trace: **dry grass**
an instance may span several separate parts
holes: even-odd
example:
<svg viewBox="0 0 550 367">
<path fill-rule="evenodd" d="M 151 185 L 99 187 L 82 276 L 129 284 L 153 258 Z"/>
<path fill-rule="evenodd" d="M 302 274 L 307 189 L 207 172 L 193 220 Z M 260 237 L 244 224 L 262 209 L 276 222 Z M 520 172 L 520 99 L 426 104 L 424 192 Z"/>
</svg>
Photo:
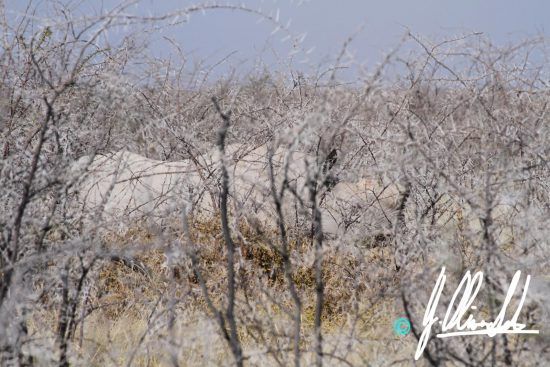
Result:
<svg viewBox="0 0 550 367">
<path fill-rule="evenodd" d="M 229 355 L 223 340 L 218 336 L 197 281 L 187 263 L 168 265 L 166 249 L 159 245 L 160 237 L 141 226 L 135 226 L 122 233 L 110 233 L 104 236 L 111 249 L 119 253 L 127 252 L 143 271 L 128 266 L 128 262 L 114 261 L 104 263 L 99 267 L 93 291 L 89 299 L 89 312 L 76 335 L 78 349 L 73 351 L 80 361 L 84 360 L 95 366 L 108 365 L 126 365 L 131 357 L 133 366 L 158 366 L 169 365 L 170 346 L 166 342 L 170 334 L 166 327 L 166 312 L 156 313 L 161 309 L 166 309 L 169 298 L 168 293 L 177 300 L 176 312 L 175 337 L 181 344 L 176 353 L 180 361 L 187 361 L 188 365 L 215 365 L 228 363 Z M 391 333 L 391 315 L 395 315 L 397 282 L 391 269 L 391 253 L 387 246 L 373 246 L 373 242 L 384 239 L 365 239 L 371 245 L 364 258 L 337 248 L 328 248 L 325 257 L 324 278 L 326 289 L 323 328 L 328 343 L 342 343 L 341 334 L 352 326 L 356 334 L 375 344 L 352 349 L 354 353 L 371 355 L 369 351 L 378 343 L 403 343 Z M 273 324 L 288 328 L 288 320 L 282 308 L 291 306 L 282 271 L 281 255 L 267 242 L 265 233 L 260 234 L 241 223 L 235 241 L 239 249 L 238 296 L 238 308 L 246 320 L 245 300 L 252 294 L 268 294 L 281 303 L 262 304 L 265 299 L 259 295 L 255 317 L 266 315 Z M 225 249 L 221 241 L 218 220 L 205 221 L 193 221 L 193 240 L 198 244 L 201 267 L 213 302 L 218 306 L 225 301 Z M 309 337 L 313 329 L 315 297 L 313 264 L 309 238 L 295 238 L 290 242 L 292 257 L 295 262 L 293 278 L 303 298 L 302 329 L 304 350 L 309 349 Z M 256 326 L 249 318 L 239 329 L 245 349 L 260 362 L 265 351 L 255 350 L 259 347 Z M 51 320 L 45 330 L 55 330 L 56 310 L 49 310 L 37 316 L 35 320 Z M 178 232 L 172 232 L 171 236 L 180 236 Z"/>
</svg>

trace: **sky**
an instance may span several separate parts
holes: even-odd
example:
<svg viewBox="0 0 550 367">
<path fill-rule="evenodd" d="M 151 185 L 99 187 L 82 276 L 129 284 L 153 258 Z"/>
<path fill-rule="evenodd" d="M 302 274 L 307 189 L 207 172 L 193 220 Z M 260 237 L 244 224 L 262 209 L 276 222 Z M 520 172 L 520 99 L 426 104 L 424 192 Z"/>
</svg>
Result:
<svg viewBox="0 0 550 367">
<path fill-rule="evenodd" d="M 498 44 L 541 34 L 548 36 L 550 31 L 550 1 L 546 0 L 313 0 L 306 1 L 290 0 L 225 0 L 219 3 L 242 4 L 256 10 L 260 8 L 266 14 L 278 15 L 279 23 L 286 24 L 290 20 L 289 33 L 294 37 L 305 34 L 301 49 L 310 53 L 301 53 L 293 57 L 293 64 L 304 67 L 315 67 L 335 59 L 346 39 L 363 27 L 348 48 L 358 62 L 370 65 L 382 61 L 383 55 L 397 45 L 400 39 L 407 30 L 426 38 L 441 39 L 471 32 L 480 32 Z M 188 22 L 167 28 L 152 36 L 151 54 L 162 57 L 173 55 L 174 47 L 163 37 L 169 37 L 181 47 L 192 62 L 204 60 L 212 65 L 228 57 L 222 65 L 244 69 L 250 68 L 256 60 L 261 59 L 270 67 L 287 60 L 292 48 L 292 41 L 283 42 L 286 33 L 282 31 L 272 34 L 275 25 L 268 21 L 259 22 L 259 17 L 253 14 L 226 10 L 212 10 L 202 13 L 193 13 Z M 197 3 L 196 1 L 174 0 L 141 0 L 136 6 L 132 6 L 128 11 L 144 15 L 157 15 L 179 9 Z M 84 15 L 110 8 L 118 2 L 114 0 L 67 1 Z M 15 12 L 25 4 L 27 0 L 8 0 L 7 5 Z"/>
</svg>

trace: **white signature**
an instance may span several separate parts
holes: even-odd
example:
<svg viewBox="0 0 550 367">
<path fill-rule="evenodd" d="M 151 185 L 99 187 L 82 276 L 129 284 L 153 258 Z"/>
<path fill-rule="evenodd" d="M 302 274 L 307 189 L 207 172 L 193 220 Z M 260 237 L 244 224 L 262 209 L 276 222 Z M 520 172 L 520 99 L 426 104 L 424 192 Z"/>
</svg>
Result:
<svg viewBox="0 0 550 367">
<path fill-rule="evenodd" d="M 483 283 L 483 271 L 476 272 L 472 278 L 469 270 L 462 279 L 452 298 L 442 321 L 435 314 L 446 280 L 445 267 L 443 267 L 431 294 L 423 320 L 424 329 L 419 339 L 414 359 L 418 360 L 422 354 L 430 337 L 432 326 L 439 321 L 442 333 L 437 334 L 437 338 L 445 338 L 455 336 L 478 335 L 485 335 L 492 337 L 498 334 L 538 334 L 539 330 L 524 330 L 526 325 L 517 322 L 526 297 L 531 275 L 527 275 L 522 296 L 517 308 L 511 320 L 505 320 L 507 308 L 514 294 L 521 275 L 521 271 L 517 271 L 514 275 L 509 287 L 500 311 L 493 322 L 482 320 L 477 322 L 471 314 L 463 321 L 469 309 L 475 310 L 476 306 L 472 305 Z M 463 294 L 453 314 L 453 307 L 463 288 Z M 453 329 L 457 331 L 448 331 Z"/>
</svg>

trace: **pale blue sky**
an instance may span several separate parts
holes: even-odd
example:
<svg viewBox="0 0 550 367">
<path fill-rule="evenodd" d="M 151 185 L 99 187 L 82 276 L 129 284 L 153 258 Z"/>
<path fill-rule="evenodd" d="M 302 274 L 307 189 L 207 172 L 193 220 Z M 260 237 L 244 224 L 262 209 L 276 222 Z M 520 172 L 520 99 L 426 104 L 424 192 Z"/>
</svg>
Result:
<svg viewBox="0 0 550 367">
<path fill-rule="evenodd" d="M 345 39 L 364 24 L 364 29 L 356 38 L 349 48 L 357 57 L 358 61 L 370 64 L 381 60 L 383 53 L 395 46 L 407 27 L 413 32 L 428 37 L 442 38 L 472 31 L 482 32 L 497 43 L 539 34 L 550 35 L 550 1 L 546 0 L 387 0 L 383 1 L 363 0 L 317 0 L 303 1 L 300 5 L 298 0 L 257 0 L 231 1 L 227 3 L 244 4 L 255 9 L 261 8 L 267 13 L 279 11 L 281 24 L 293 20 L 290 29 L 295 35 L 307 33 L 303 45 L 304 49 L 316 48 L 308 57 L 310 64 L 317 65 L 330 58 L 334 58 Z M 274 63 L 273 50 L 285 59 L 290 49 L 288 43 L 282 43 L 283 32 L 270 36 L 274 26 L 265 22 L 259 24 L 255 15 L 216 9 L 205 14 L 194 14 L 188 23 L 172 27 L 154 36 L 152 52 L 157 55 L 167 55 L 170 46 L 161 36 L 168 35 L 177 41 L 192 60 L 208 60 L 211 64 L 233 52 L 229 63 L 245 69 L 251 65 L 251 60 L 260 56 L 269 63 Z M 191 5 L 195 1 L 159 0 L 141 0 L 137 7 L 130 10 L 140 14 L 158 14 Z M 83 1 L 84 5 L 77 6 L 88 15 L 91 9 L 100 10 L 102 1 Z M 27 0 L 8 0 L 8 7 L 20 8 Z M 102 2 L 107 9 L 117 1 L 107 0 Z M 295 61 L 301 61 L 304 57 L 298 56 Z"/>
</svg>

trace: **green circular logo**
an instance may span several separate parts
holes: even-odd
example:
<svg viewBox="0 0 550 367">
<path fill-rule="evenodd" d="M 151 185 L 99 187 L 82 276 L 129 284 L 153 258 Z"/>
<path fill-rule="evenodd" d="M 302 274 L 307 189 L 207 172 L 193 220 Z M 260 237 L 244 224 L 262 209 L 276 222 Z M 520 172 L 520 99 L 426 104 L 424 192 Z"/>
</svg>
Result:
<svg viewBox="0 0 550 367">
<path fill-rule="evenodd" d="M 404 336 L 408 335 L 409 334 L 411 329 L 411 325 L 410 321 L 406 318 L 402 317 L 394 321 L 393 326 L 394 331 L 397 335 Z"/>
</svg>

